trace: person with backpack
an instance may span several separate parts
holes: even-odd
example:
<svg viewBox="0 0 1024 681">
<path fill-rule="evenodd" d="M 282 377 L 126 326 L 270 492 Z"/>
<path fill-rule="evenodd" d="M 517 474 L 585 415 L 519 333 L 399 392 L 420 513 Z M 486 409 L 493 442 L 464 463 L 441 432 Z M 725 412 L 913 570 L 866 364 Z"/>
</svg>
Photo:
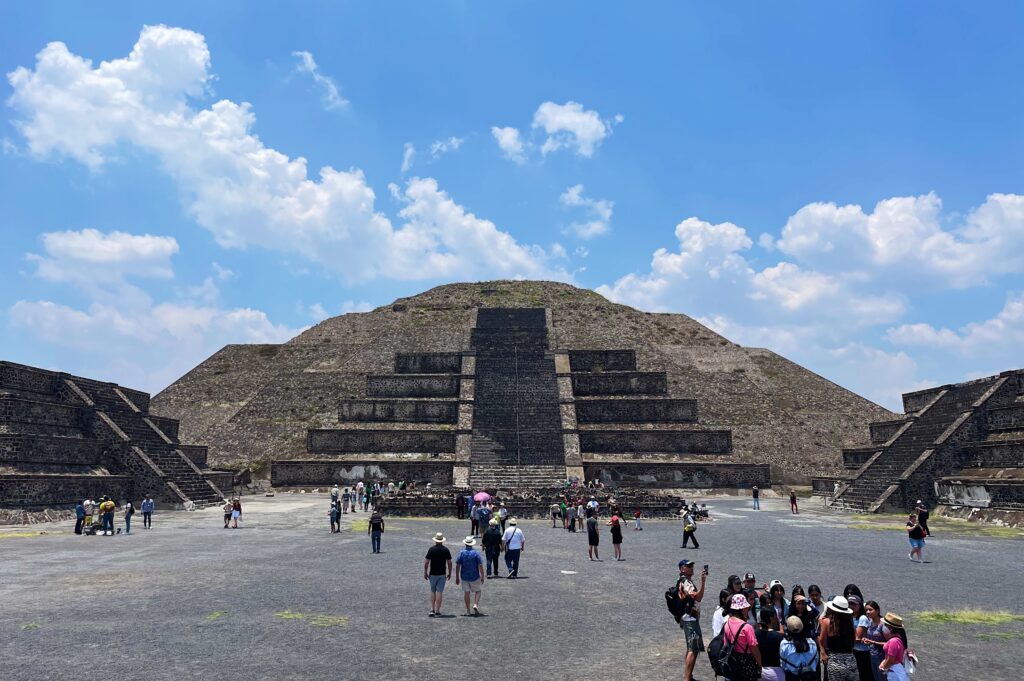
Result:
<svg viewBox="0 0 1024 681">
<path fill-rule="evenodd" d="M 804 620 L 794 615 L 787 618 L 786 627 L 787 633 L 779 648 L 780 665 L 785 675 L 785 681 L 817 681 L 819 677 L 818 668 L 818 649 L 809 629 L 805 627 Z"/>
<path fill-rule="evenodd" d="M 673 614 L 680 613 L 677 620 L 683 633 L 686 649 L 684 668 L 684 681 L 693 681 L 693 671 L 698 654 L 705 650 L 699 621 L 700 603 L 703 597 L 708 574 L 706 570 L 701 572 L 701 584 L 699 589 L 693 584 L 694 562 L 685 559 L 678 562 L 679 576 L 676 586 L 676 595 L 679 602 L 677 609 Z"/>
<path fill-rule="evenodd" d="M 525 547 L 525 538 L 522 530 L 517 527 L 517 518 L 512 518 L 509 522 L 509 526 L 501 538 L 502 547 L 505 553 L 505 562 L 509 573 L 507 579 L 517 579 L 521 554 Z"/>
<path fill-rule="evenodd" d="M 708 650 L 711 663 L 715 672 L 730 681 L 757 681 L 761 676 L 762 659 L 755 632 L 749 621 L 750 603 L 746 596 L 739 594 L 732 596 L 730 603 L 730 614 L 719 637 L 713 640 Z"/>
<path fill-rule="evenodd" d="M 368 521 L 368 533 L 371 537 L 372 553 L 381 553 L 381 538 L 385 528 L 385 524 L 382 515 L 378 510 L 374 510 Z"/>
<path fill-rule="evenodd" d="M 333 503 L 329 507 L 330 531 L 332 533 L 336 533 L 340 532 L 339 514 L 337 505 Z"/>
<path fill-rule="evenodd" d="M 125 535 L 130 534 L 131 521 L 135 511 L 133 503 L 128 499 L 123 506 L 123 514 L 125 525 Z"/>
<path fill-rule="evenodd" d="M 696 522 L 693 513 L 688 510 L 684 514 L 683 527 L 684 533 L 683 538 L 683 542 L 680 548 L 687 548 L 688 543 L 692 539 L 694 549 L 699 549 L 699 544 L 695 536 L 696 526 Z"/>
</svg>

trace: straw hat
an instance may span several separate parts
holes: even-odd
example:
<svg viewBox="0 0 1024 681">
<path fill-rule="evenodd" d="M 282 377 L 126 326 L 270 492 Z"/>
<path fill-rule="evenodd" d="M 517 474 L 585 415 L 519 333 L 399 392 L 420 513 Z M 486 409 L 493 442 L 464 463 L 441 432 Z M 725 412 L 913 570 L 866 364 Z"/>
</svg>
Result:
<svg viewBox="0 0 1024 681">
<path fill-rule="evenodd" d="M 836 596 L 826 604 L 826 608 L 838 613 L 852 614 L 852 609 L 850 609 L 848 600 L 842 596 Z"/>
<path fill-rule="evenodd" d="M 883 620 L 885 624 L 891 628 L 896 628 L 900 629 L 904 628 L 903 619 L 899 616 L 893 613 L 889 612 L 884 616 Z"/>
<path fill-rule="evenodd" d="M 513 518 L 509 520 L 509 524 L 515 526 L 513 525 L 517 525 L 517 519 L 515 518 Z"/>
<path fill-rule="evenodd" d="M 468 547 L 472 547 L 476 545 L 476 541 L 475 540 L 472 536 L 467 536 L 463 541 L 464 544 Z"/>
<path fill-rule="evenodd" d="M 433 541 L 437 543 L 443 543 L 447 540 L 446 539 L 443 534 L 444 533 L 438 532 L 433 536 Z"/>
<path fill-rule="evenodd" d="M 804 627 L 802 620 L 798 616 L 793 615 L 786 619 L 786 626 L 789 632 L 794 633 L 801 633 Z"/>
<path fill-rule="evenodd" d="M 498 525 L 498 521 L 496 518 L 492 518 L 489 522 L 489 526 L 496 526 Z"/>
</svg>

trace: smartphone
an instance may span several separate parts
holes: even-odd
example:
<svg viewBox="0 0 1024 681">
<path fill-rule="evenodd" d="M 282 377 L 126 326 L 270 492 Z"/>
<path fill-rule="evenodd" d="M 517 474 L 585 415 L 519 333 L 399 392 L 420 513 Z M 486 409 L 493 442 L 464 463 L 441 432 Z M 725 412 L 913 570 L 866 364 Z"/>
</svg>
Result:
<svg viewBox="0 0 1024 681">
<path fill-rule="evenodd" d="M 709 574 L 709 565 L 707 564 L 706 563 L 703 567 L 703 574 L 705 574 L 705 575 Z"/>
</svg>

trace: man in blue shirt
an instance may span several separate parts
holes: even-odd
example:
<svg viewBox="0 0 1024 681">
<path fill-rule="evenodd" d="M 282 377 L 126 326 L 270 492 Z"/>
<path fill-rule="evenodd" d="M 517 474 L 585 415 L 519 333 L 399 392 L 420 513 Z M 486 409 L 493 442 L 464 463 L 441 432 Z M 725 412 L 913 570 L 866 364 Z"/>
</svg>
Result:
<svg viewBox="0 0 1024 681">
<path fill-rule="evenodd" d="M 147 496 L 142 502 L 141 509 L 143 515 L 144 529 L 151 529 L 151 518 L 155 507 L 155 503 L 151 496 Z"/>
<path fill-rule="evenodd" d="M 77 502 L 75 507 L 76 521 L 74 533 L 76 534 L 81 535 L 85 517 L 85 510 L 82 502 Z"/>
<path fill-rule="evenodd" d="M 464 547 L 460 552 L 456 560 L 455 582 L 457 586 L 461 583 L 463 589 L 467 616 L 477 616 L 481 614 L 478 607 L 481 595 L 482 586 L 485 579 L 483 572 L 483 559 L 480 553 L 475 550 L 476 542 L 471 535 L 464 540 Z M 471 593 L 474 598 L 471 606 Z"/>
</svg>

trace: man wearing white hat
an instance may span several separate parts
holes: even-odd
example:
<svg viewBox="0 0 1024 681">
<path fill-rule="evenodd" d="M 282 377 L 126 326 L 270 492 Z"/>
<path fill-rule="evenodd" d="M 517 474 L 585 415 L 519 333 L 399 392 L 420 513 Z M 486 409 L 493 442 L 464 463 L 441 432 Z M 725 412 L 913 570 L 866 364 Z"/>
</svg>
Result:
<svg viewBox="0 0 1024 681">
<path fill-rule="evenodd" d="M 522 530 L 517 527 L 517 518 L 512 518 L 509 522 L 509 526 L 502 537 L 502 542 L 505 552 L 505 560 L 507 568 L 509 572 L 508 579 L 516 579 L 518 575 L 520 556 L 525 547 L 525 538 Z"/>
<path fill-rule="evenodd" d="M 461 584 L 463 589 L 467 616 L 477 616 L 481 614 L 478 607 L 481 594 L 482 585 L 485 580 L 483 570 L 484 566 L 482 556 L 474 548 L 477 541 L 470 535 L 464 539 L 464 547 L 460 552 L 456 560 L 455 580 L 457 585 Z M 471 593 L 473 597 L 473 602 L 471 607 Z"/>
<path fill-rule="evenodd" d="M 427 551 L 424 566 L 424 578 L 430 583 L 431 603 L 430 617 L 440 616 L 444 587 L 447 579 L 451 579 L 452 560 L 450 551 L 444 546 L 445 538 L 442 532 L 438 532 L 433 536 L 434 545 Z"/>
</svg>

